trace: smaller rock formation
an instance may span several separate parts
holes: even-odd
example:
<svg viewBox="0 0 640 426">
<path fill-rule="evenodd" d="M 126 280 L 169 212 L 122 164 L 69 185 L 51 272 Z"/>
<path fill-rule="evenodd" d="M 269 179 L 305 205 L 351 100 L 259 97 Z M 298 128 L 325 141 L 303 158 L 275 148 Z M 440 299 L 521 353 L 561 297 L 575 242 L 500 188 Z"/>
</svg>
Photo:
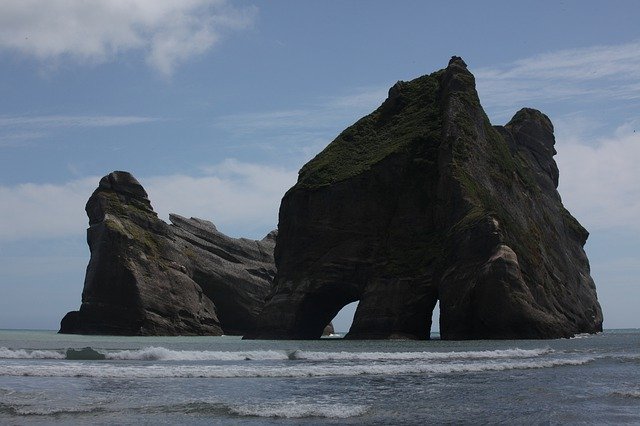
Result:
<svg viewBox="0 0 640 426">
<path fill-rule="evenodd" d="M 330 336 L 334 334 L 335 332 L 334 327 L 332 323 L 329 323 L 324 329 L 322 335 L 323 336 Z"/>
<path fill-rule="evenodd" d="M 87 268 L 80 310 L 69 312 L 61 322 L 60 333 L 130 335 L 204 335 L 243 334 L 255 328 L 257 316 L 261 310 L 275 274 L 273 255 L 276 231 L 272 232 L 260 241 L 231 238 L 219 232 L 211 222 L 193 218 L 189 219 L 176 215 L 170 215 L 171 226 L 159 219 L 153 209 L 146 192 L 137 180 L 128 172 L 116 171 L 102 178 L 86 206 L 90 226 L 86 234 L 92 257 Z"/>
</svg>

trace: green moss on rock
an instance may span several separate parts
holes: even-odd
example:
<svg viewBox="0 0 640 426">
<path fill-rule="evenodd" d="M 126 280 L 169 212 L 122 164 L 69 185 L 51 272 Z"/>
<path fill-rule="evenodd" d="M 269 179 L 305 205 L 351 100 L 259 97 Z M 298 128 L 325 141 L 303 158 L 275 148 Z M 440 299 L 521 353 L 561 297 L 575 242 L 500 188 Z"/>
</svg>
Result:
<svg viewBox="0 0 640 426">
<path fill-rule="evenodd" d="M 439 72 L 407 82 L 399 82 L 390 92 L 390 97 L 373 113 L 361 119 L 345 130 L 319 154 L 302 168 L 299 174 L 298 186 L 308 188 L 319 187 L 350 178 L 365 171 L 391 154 L 405 150 L 412 144 L 439 144 L 442 124 L 437 99 L 439 87 Z"/>
</svg>

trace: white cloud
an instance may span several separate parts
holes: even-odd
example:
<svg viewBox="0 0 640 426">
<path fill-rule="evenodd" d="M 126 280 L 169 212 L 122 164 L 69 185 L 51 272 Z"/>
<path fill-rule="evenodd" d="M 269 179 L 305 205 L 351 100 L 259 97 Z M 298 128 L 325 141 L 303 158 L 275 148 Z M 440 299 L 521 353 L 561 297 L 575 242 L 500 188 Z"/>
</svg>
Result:
<svg viewBox="0 0 640 426">
<path fill-rule="evenodd" d="M 565 205 L 590 231 L 617 228 L 640 232 L 640 166 L 640 122 L 630 122 L 621 126 L 611 135 L 585 143 L 584 134 L 578 125 L 574 130 L 562 128 L 562 134 L 566 135 L 563 139 L 559 139 L 557 147 L 558 154 L 557 159 L 560 171 L 560 190 Z M 563 123 L 559 123 L 559 127 L 563 128 Z"/>
<path fill-rule="evenodd" d="M 345 109 L 369 112 L 378 107 L 387 97 L 389 87 L 365 87 L 354 90 L 348 94 L 330 97 L 326 98 L 320 105 L 332 109 Z"/>
<path fill-rule="evenodd" d="M 258 238 L 277 225 L 277 213 L 282 196 L 296 181 L 297 171 L 229 160 L 205 169 L 206 175 L 196 177 L 184 175 L 138 177 L 149 194 L 152 204 L 161 217 L 166 220 L 170 212 L 212 220 L 222 232 L 243 236 Z M 84 209 L 87 200 L 99 182 L 100 177 L 96 176 L 76 180 L 62 184 L 24 184 L 0 187 L 0 240 L 13 241 L 22 239 L 51 238 L 82 234 L 88 224 Z"/>
<path fill-rule="evenodd" d="M 206 176 L 195 177 L 184 175 L 162 176 L 146 178 L 141 182 L 148 192 L 153 206 L 162 218 L 167 218 L 171 211 L 187 217 L 198 217 L 210 220 L 223 232 L 237 236 L 260 238 L 269 231 L 277 226 L 278 212 L 282 196 L 297 181 L 297 170 L 289 170 L 282 168 L 242 162 L 230 159 L 219 164 L 205 169 Z"/>
<path fill-rule="evenodd" d="M 0 186 L 0 240 L 17 240 L 25 238 L 52 238 L 82 233 L 86 227 L 87 220 L 84 211 L 84 205 L 99 181 L 97 177 L 77 180 L 60 185 L 52 184 L 34 184 L 30 183 L 13 186 Z"/>
<path fill-rule="evenodd" d="M 212 48 L 218 42 L 225 31 L 242 29 L 251 25 L 256 15 L 255 8 L 237 8 L 222 0 L 94 0 L 90 1 L 74 0 L 5 0 L 0 3 L 0 48 L 17 52 L 43 60 L 69 58 L 83 62 L 101 63 L 111 60 L 121 53 L 129 51 L 143 52 L 148 63 L 164 75 L 170 75 L 177 65 Z"/>
<path fill-rule="evenodd" d="M 91 115 L 82 116 L 48 115 L 50 116 L 0 116 L 0 128 L 5 127 L 53 128 L 56 127 L 106 127 L 123 126 L 146 123 L 158 120 L 152 117 L 136 116 L 89 116 Z"/>
<path fill-rule="evenodd" d="M 31 145 L 32 141 L 38 139 L 45 137 L 47 135 L 43 132 L 39 131 L 16 131 L 12 132 L 0 132 L 0 148 L 15 147 L 22 147 Z"/>
<path fill-rule="evenodd" d="M 562 102 L 571 99 L 578 99 L 582 102 L 606 99 L 630 100 L 640 98 L 640 40 L 620 45 L 598 46 L 563 50 L 541 54 L 515 61 L 501 66 L 481 68 L 474 70 L 479 93 L 484 105 L 491 109 L 501 107 L 519 107 L 525 103 L 538 101 L 553 102 Z"/>
<path fill-rule="evenodd" d="M 280 135 L 311 131 L 316 132 L 327 129 L 341 131 L 344 122 L 348 120 L 355 121 L 362 115 L 370 113 L 382 103 L 386 97 L 387 91 L 379 88 L 361 88 L 344 95 L 320 98 L 300 108 L 281 110 L 252 112 L 228 115 L 220 117 L 216 120 L 216 126 L 241 135 L 262 134 L 266 131 L 276 132 Z"/>
<path fill-rule="evenodd" d="M 502 69 L 496 68 L 478 70 L 482 75 L 497 78 L 504 78 L 567 79 L 575 81 L 584 81 L 600 79 L 604 77 L 611 77 L 617 79 L 636 78 L 640 77 L 640 70 L 637 66 L 640 62 L 640 41 L 616 45 L 602 45 L 573 49 L 568 49 L 540 54 L 515 61 L 509 66 Z"/>
<path fill-rule="evenodd" d="M 45 138 L 53 129 L 60 128 L 116 127 L 148 123 L 158 121 L 157 118 L 141 116 L 127 116 L 91 115 L 80 116 L 68 115 L 50 115 L 46 116 L 0 116 L 0 148 L 31 146 L 34 140 Z"/>
<path fill-rule="evenodd" d="M 228 115 L 217 118 L 214 125 L 230 134 L 235 141 L 234 148 L 238 149 L 250 147 L 268 151 L 281 151 L 285 149 L 290 153 L 295 153 L 296 161 L 300 160 L 299 167 L 319 152 L 346 127 L 352 124 L 361 117 L 373 111 L 385 100 L 388 89 L 376 87 L 354 89 L 347 94 L 317 98 L 302 107 L 283 110 L 261 111 Z"/>
<path fill-rule="evenodd" d="M 640 127 L 637 120 L 618 125 L 634 117 L 640 97 L 640 40 L 624 44 L 568 49 L 533 56 L 502 65 L 474 70 L 479 94 L 484 106 L 494 119 L 508 119 L 518 109 L 525 105 L 534 105 L 549 113 L 555 125 L 558 155 L 556 159 L 560 170 L 560 190 L 565 206 L 591 231 L 616 229 L 630 231 L 640 231 L 640 169 Z"/>
</svg>

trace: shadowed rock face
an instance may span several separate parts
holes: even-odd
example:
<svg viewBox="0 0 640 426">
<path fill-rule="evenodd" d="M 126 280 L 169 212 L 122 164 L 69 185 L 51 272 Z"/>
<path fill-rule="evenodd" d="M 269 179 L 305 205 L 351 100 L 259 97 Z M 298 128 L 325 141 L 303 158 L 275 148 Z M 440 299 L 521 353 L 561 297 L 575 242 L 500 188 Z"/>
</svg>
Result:
<svg viewBox="0 0 640 426">
<path fill-rule="evenodd" d="M 297 184 L 286 193 L 281 203 L 275 259 L 278 271 L 272 293 L 259 318 L 259 329 L 250 338 L 319 338 L 328 322 L 345 304 L 360 300 L 348 338 L 429 338 L 433 307 L 440 301 L 440 332 L 443 339 L 555 338 L 602 330 L 602 316 L 584 247 L 588 234 L 562 205 L 557 189 L 558 181 L 552 122 L 543 114 L 533 109 L 522 109 L 506 126 L 492 126 L 479 103 L 474 78 L 461 58 L 453 57 L 446 69 L 406 82 L 399 82 L 390 89 L 388 99 L 375 111 L 345 130 L 323 151 L 301 169 Z"/>
<path fill-rule="evenodd" d="M 91 256 L 86 275 L 80 310 L 69 312 L 61 322 L 60 333 L 132 335 L 202 335 L 243 334 L 255 328 L 257 316 L 269 291 L 275 271 L 273 256 L 276 232 L 272 232 L 261 241 L 231 238 L 219 232 L 211 222 L 195 219 L 189 219 L 176 215 L 170 215 L 171 226 L 159 219 L 153 210 L 144 189 L 130 173 L 117 171 L 104 177 L 86 205 L 90 226 L 87 233 Z"/>
</svg>

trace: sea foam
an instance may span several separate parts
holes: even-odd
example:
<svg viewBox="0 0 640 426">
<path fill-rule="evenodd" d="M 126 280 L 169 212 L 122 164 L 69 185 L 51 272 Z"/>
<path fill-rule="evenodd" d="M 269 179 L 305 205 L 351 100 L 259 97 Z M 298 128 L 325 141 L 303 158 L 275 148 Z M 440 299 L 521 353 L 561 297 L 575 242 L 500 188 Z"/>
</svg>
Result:
<svg viewBox="0 0 640 426">
<path fill-rule="evenodd" d="M 19 405 L 0 404 L 0 412 L 4 412 L 13 416 L 49 416 L 70 415 L 87 414 L 104 412 L 105 410 L 101 407 L 88 407 L 84 408 L 74 407 L 59 408 L 47 407 L 34 407 L 26 405 L 21 406 Z"/>
<path fill-rule="evenodd" d="M 313 377 L 375 375 L 422 374 L 474 373 L 473 372 L 547 368 L 587 364 L 595 359 L 590 357 L 573 358 L 510 360 L 464 361 L 439 363 L 435 362 L 417 362 L 407 363 L 371 362 L 347 365 L 333 365 L 300 363 L 272 365 L 268 366 L 260 364 L 204 365 L 141 364 L 133 365 L 112 364 L 103 362 L 93 363 L 65 362 L 45 365 L 13 364 L 0 365 L 0 375 L 11 376 L 129 378 L 227 378 L 242 377 L 249 378 L 272 377 Z"/>
<path fill-rule="evenodd" d="M 428 360 L 464 360 L 485 359 L 534 358 L 552 353 L 552 349 L 513 349 L 478 351 L 428 352 L 411 351 L 407 352 L 328 352 L 297 350 L 212 351 L 194 351 L 174 350 L 162 347 L 149 347 L 133 350 L 108 351 L 85 348 L 81 350 L 71 349 L 64 351 L 42 350 L 9 349 L 2 347 L 0 351 L 0 358 L 9 359 L 76 359 L 99 360 L 103 356 L 109 360 L 171 361 L 242 361 L 246 360 L 263 361 L 296 360 L 325 361 L 399 361 Z M 85 352 L 89 354 L 85 357 L 80 356 Z"/>
<path fill-rule="evenodd" d="M 269 350 L 259 351 L 185 351 L 173 350 L 161 347 L 148 347 L 138 350 L 126 350 L 115 352 L 106 353 L 106 358 L 114 360 L 137 360 L 160 361 L 228 361 L 251 360 L 285 360 L 289 358 L 288 352 L 284 351 Z"/>
<path fill-rule="evenodd" d="M 311 404 L 292 402 L 282 402 L 280 403 L 257 404 L 235 405 L 229 407 L 229 411 L 233 414 L 244 416 L 261 417 L 294 418 L 318 417 L 325 418 L 346 418 L 360 416 L 367 412 L 368 407 L 361 405 L 335 404 Z"/>
<path fill-rule="evenodd" d="M 480 351 L 427 352 L 329 352 L 295 351 L 290 354 L 289 359 L 295 359 L 320 361 L 343 360 L 351 360 L 356 361 L 363 360 L 372 361 L 395 360 L 437 360 L 492 359 L 515 358 L 531 358 L 549 354 L 553 352 L 549 347 L 544 349 L 535 349 L 531 350 L 515 349 Z"/>
<path fill-rule="evenodd" d="M 119 360 L 176 361 L 230 361 L 253 360 L 276 361 L 280 360 L 345 361 L 426 360 L 471 359 L 529 358 L 548 354 L 554 352 L 550 349 L 535 349 L 531 350 L 515 349 L 484 351 L 434 352 L 324 352 L 296 350 L 219 351 L 187 351 L 173 350 L 161 347 L 149 347 L 137 350 L 127 350 L 105 353 L 106 359 Z"/>
<path fill-rule="evenodd" d="M 320 352 L 297 350 L 286 351 L 282 350 L 234 351 L 184 351 L 172 350 L 161 347 L 148 347 L 138 350 L 128 350 L 106 353 L 106 358 L 116 360 L 180 361 L 229 361 L 252 360 L 299 360 L 330 361 L 335 360 L 346 361 L 423 360 L 474 359 L 515 358 L 531 358 L 551 353 L 552 349 L 535 349 L 531 350 L 515 349 L 484 351 L 434 352 Z"/>
<path fill-rule="evenodd" d="M 640 390 L 630 390 L 626 391 L 618 391 L 612 393 L 614 394 L 612 395 L 621 397 L 628 398 L 640 399 Z"/>
<path fill-rule="evenodd" d="M 61 352 L 52 350 L 39 350 L 13 349 L 9 349 L 5 347 L 0 347 L 0 359 L 65 359 L 65 354 Z"/>
</svg>

